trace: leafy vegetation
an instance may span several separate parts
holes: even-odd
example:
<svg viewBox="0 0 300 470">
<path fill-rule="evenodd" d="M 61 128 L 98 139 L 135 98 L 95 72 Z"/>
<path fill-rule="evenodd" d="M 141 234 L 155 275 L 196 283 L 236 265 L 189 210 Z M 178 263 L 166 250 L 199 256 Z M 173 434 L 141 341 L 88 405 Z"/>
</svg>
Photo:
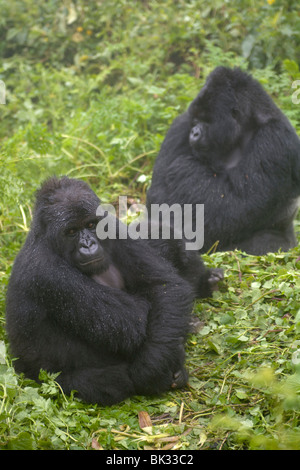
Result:
<svg viewBox="0 0 300 470">
<path fill-rule="evenodd" d="M 153 163 L 170 122 L 184 109 L 200 88 L 207 74 L 217 65 L 239 66 L 252 71 L 300 132 L 299 105 L 292 103 L 292 83 L 300 77 L 300 7 L 297 1 L 264 0 L 208 3 L 203 0 L 151 1 L 66 1 L 0 0 L 1 11 L 0 28 L 0 78 L 6 85 L 6 104 L 1 104 L 0 151 L 0 278 L 0 449 L 300 449 L 300 370 L 299 249 L 260 257 L 245 256 L 238 252 L 212 254 L 204 257 L 208 265 L 225 267 L 225 283 L 221 290 L 205 302 L 195 303 L 195 312 L 204 323 L 200 333 L 190 337 L 187 347 L 187 362 L 190 372 L 190 387 L 155 398 L 136 397 L 111 408 L 101 408 L 64 395 L 53 377 L 41 372 L 42 386 L 15 374 L 5 332 L 5 293 L 13 260 L 24 240 L 30 224 L 34 192 L 45 178 L 53 174 L 65 174 L 86 180 L 105 202 L 113 202 L 122 194 L 143 202 L 150 179 Z"/>
</svg>

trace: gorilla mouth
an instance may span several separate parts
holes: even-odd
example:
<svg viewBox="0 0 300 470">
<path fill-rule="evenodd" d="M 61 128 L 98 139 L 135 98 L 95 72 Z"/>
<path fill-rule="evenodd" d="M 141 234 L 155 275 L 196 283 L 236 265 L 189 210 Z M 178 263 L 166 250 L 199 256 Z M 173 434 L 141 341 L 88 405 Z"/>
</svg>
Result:
<svg viewBox="0 0 300 470">
<path fill-rule="evenodd" d="M 102 262 L 104 259 L 104 257 L 98 257 L 96 258 L 95 258 L 85 262 L 82 262 L 78 263 L 82 266 L 86 266 L 94 263 Z"/>
</svg>

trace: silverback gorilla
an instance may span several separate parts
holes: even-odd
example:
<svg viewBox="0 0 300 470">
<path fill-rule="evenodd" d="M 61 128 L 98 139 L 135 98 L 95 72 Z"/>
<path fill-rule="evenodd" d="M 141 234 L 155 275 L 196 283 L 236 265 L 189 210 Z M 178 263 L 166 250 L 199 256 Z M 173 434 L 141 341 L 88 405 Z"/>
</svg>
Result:
<svg viewBox="0 0 300 470">
<path fill-rule="evenodd" d="M 40 368 L 52 372 L 61 372 L 57 380 L 67 394 L 76 389 L 80 398 L 88 402 L 110 405 L 135 394 L 146 395 L 158 394 L 173 388 L 184 386 L 187 380 L 187 373 L 184 367 L 184 343 L 190 327 L 190 314 L 192 310 L 193 293 L 189 282 L 179 275 L 170 262 L 159 256 L 146 240 L 114 239 L 99 240 L 96 235 L 98 198 L 84 181 L 64 177 L 60 179 L 54 177 L 44 183 L 37 195 L 32 226 L 25 243 L 15 261 L 7 293 L 6 325 L 12 354 L 15 359 L 16 370 L 33 379 L 38 380 Z M 201 264 L 199 274 L 205 288 L 203 294 L 209 295 L 214 284 L 221 277 Z"/>
<path fill-rule="evenodd" d="M 218 241 L 217 250 L 222 251 L 237 248 L 251 254 L 263 254 L 281 249 L 286 250 L 296 245 L 293 222 L 298 209 L 298 199 L 300 192 L 300 140 L 288 120 L 278 108 L 256 80 L 239 69 L 217 67 L 209 76 L 203 88 L 184 114 L 175 119 L 163 143 L 154 167 L 152 183 L 147 195 L 148 211 L 151 204 L 194 204 L 204 204 L 204 245 L 201 251 L 206 252 Z"/>
</svg>

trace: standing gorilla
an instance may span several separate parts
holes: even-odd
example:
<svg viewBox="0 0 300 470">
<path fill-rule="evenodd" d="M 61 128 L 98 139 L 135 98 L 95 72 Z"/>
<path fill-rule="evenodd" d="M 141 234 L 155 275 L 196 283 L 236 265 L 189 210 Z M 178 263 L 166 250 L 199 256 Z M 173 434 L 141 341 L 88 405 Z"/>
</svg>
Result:
<svg viewBox="0 0 300 470">
<path fill-rule="evenodd" d="M 288 120 L 276 106 L 257 81 L 239 69 L 230 69 L 223 67 L 218 67 L 210 74 L 205 85 L 184 114 L 175 119 L 163 143 L 154 167 L 152 183 L 147 196 L 148 210 L 151 204 L 204 204 L 204 245 L 201 251 L 206 252 L 218 241 L 218 250 L 222 251 L 237 248 L 252 254 L 258 255 L 282 249 L 287 250 L 297 244 L 292 223 L 299 207 L 298 199 L 300 192 L 300 140 Z"/>
<path fill-rule="evenodd" d="M 184 343 L 188 332 L 193 298 L 190 285 L 179 276 L 169 262 L 159 257 L 146 241 L 125 239 L 108 239 L 101 241 L 96 237 L 96 228 L 100 218 L 95 215 L 100 201 L 84 182 L 64 177 L 49 179 L 38 192 L 32 226 L 25 243 L 15 261 L 7 293 L 7 329 L 12 354 L 16 359 L 16 370 L 37 381 L 41 367 L 50 372 L 61 372 L 57 379 L 66 393 L 75 389 L 83 400 L 108 406 L 136 394 L 159 394 L 171 388 L 183 386 L 187 380 L 187 374 L 184 368 Z M 210 270 L 202 270 L 204 284 L 211 275 Z"/>
</svg>

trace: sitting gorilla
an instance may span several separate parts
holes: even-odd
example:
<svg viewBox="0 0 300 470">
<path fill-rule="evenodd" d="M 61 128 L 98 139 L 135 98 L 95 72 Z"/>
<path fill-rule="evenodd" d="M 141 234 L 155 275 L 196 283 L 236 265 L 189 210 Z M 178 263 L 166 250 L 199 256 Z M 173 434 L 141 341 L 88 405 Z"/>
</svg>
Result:
<svg viewBox="0 0 300 470">
<path fill-rule="evenodd" d="M 218 66 L 209 76 L 203 88 L 184 114 L 175 119 L 163 143 L 154 167 L 152 183 L 147 195 L 147 204 L 149 213 L 151 204 L 194 204 L 204 204 L 204 245 L 201 251 L 206 252 L 215 244 L 220 252 L 235 248 L 258 255 L 276 251 L 280 248 L 286 250 L 296 245 L 296 241 L 293 226 L 293 220 L 298 211 L 300 190 L 300 140 L 288 120 L 276 106 L 257 81 L 239 69 L 230 69 Z"/>
<path fill-rule="evenodd" d="M 189 330 L 193 296 L 189 283 L 179 276 L 169 261 L 159 256 L 146 240 L 110 239 L 100 241 L 96 236 L 96 228 L 101 218 L 96 213 L 100 200 L 85 182 L 64 177 L 49 179 L 38 191 L 32 226 L 25 243 L 15 261 L 8 288 L 6 322 L 12 355 L 16 360 L 16 370 L 37 381 L 41 368 L 50 372 L 61 372 L 57 380 L 67 394 L 75 389 L 81 398 L 88 402 L 110 405 L 136 394 L 152 395 L 161 393 L 171 388 L 185 386 L 187 379 L 187 373 L 184 367 L 184 343 Z M 201 276 L 209 294 L 216 280 L 212 272 L 201 265 Z"/>
</svg>

